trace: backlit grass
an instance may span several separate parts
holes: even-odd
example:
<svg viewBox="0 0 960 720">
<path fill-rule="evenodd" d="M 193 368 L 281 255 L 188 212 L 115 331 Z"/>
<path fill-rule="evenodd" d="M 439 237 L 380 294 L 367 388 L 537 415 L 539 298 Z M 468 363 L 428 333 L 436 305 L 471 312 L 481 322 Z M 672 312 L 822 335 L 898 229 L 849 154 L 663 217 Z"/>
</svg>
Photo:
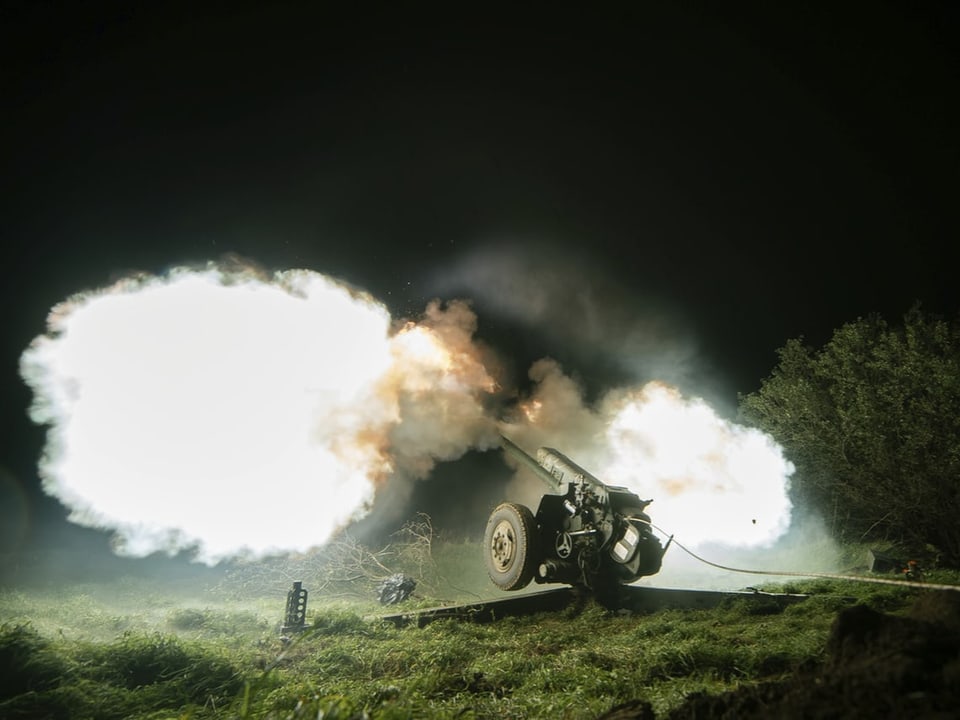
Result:
<svg viewBox="0 0 960 720">
<path fill-rule="evenodd" d="M 820 659 L 835 613 L 859 600 L 884 611 L 904 610 L 919 591 L 838 581 L 802 581 L 769 588 L 810 594 L 808 600 L 779 609 L 751 599 L 734 599 L 712 610 L 666 610 L 649 614 L 614 613 L 590 601 L 577 608 L 484 624 L 449 620 L 399 628 L 371 617 L 386 610 L 369 597 L 311 593 L 308 615 L 310 629 L 287 643 L 279 635 L 287 587 L 262 587 L 258 598 L 249 585 L 242 599 L 226 597 L 221 588 L 198 588 L 188 594 L 165 592 L 164 585 L 129 579 L 108 584 L 65 587 L 52 591 L 0 590 L 0 678 L 0 717 L 103 718 L 375 718 L 593 718 L 619 703 L 638 698 L 650 702 L 659 715 L 681 704 L 690 692 L 718 693 L 744 684 L 779 678 Z M 455 577 L 444 591 L 440 572 L 434 571 L 430 592 L 421 590 L 409 607 L 441 603 L 463 595 L 470 581 Z"/>
</svg>

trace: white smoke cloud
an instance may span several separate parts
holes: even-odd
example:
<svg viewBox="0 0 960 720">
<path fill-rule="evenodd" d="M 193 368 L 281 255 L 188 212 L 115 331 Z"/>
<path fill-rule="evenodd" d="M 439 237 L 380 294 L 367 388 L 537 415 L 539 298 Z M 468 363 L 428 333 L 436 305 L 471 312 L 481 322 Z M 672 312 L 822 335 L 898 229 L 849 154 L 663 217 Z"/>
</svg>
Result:
<svg viewBox="0 0 960 720">
<path fill-rule="evenodd" d="M 369 296 L 311 271 L 288 271 L 271 278 L 211 266 L 201 271 L 178 269 L 163 277 L 139 277 L 96 292 L 77 295 L 52 310 L 47 334 L 37 338 L 22 356 L 21 373 L 34 392 L 33 421 L 49 426 L 48 441 L 40 469 L 46 491 L 64 501 L 78 524 L 116 529 L 121 552 L 135 555 L 196 545 L 200 559 L 210 562 L 237 554 L 306 549 L 318 545 L 370 507 L 377 485 L 389 477 L 426 474 L 436 459 L 450 459 L 481 443 L 488 426 L 480 397 L 495 384 L 468 354 L 471 314 L 466 305 L 430 306 L 426 324 L 395 329 L 385 308 Z M 400 438 L 404 453 L 390 454 Z"/>
<path fill-rule="evenodd" d="M 792 467 L 767 436 L 720 419 L 707 404 L 660 382 L 615 388 L 588 404 L 581 386 L 549 358 L 531 366 L 532 393 L 505 405 L 495 354 L 476 340 L 477 318 L 466 301 L 431 302 L 417 321 L 395 321 L 375 298 L 319 273 L 298 269 L 269 276 L 240 266 L 228 268 L 212 264 L 202 269 L 176 269 L 161 277 L 141 276 L 70 298 L 50 311 L 48 332 L 35 339 L 21 359 L 21 373 L 34 392 L 33 420 L 50 428 L 40 468 L 45 490 L 68 506 L 74 523 L 114 530 L 120 552 L 136 555 L 193 548 L 206 563 L 234 556 L 305 550 L 322 544 L 342 527 L 368 514 L 377 497 L 383 516 L 404 507 L 412 482 L 429 475 L 437 462 L 455 460 L 469 450 L 495 447 L 501 431 L 533 454 L 541 444 L 556 447 L 606 482 L 629 487 L 642 497 L 656 500 L 650 511 L 656 523 L 688 544 L 715 542 L 752 547 L 770 545 L 789 524 L 788 482 Z M 518 484 L 509 491 L 535 507 L 543 487 Z"/>
<path fill-rule="evenodd" d="M 536 384 L 529 398 L 523 400 L 514 420 L 503 429 L 532 453 L 541 443 L 555 446 L 604 482 L 628 487 L 642 497 L 655 499 L 650 511 L 658 525 L 693 546 L 706 542 L 720 542 L 734 546 L 769 546 L 783 534 L 790 522 L 789 479 L 795 469 L 768 435 L 722 419 L 701 399 L 684 397 L 676 388 L 655 382 L 636 387 L 610 390 L 593 408 L 584 402 L 582 389 L 552 360 L 541 360 L 531 368 L 530 375 Z M 521 490 L 529 500 L 532 491 Z"/>
</svg>

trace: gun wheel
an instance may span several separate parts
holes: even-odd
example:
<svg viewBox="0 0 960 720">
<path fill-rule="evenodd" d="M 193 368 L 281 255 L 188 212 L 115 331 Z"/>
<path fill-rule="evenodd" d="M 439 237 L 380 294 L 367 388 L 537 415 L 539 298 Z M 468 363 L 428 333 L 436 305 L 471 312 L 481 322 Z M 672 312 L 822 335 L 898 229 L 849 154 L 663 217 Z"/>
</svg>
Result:
<svg viewBox="0 0 960 720">
<path fill-rule="evenodd" d="M 494 583 L 503 590 L 517 590 L 526 586 L 532 580 L 537 559 L 536 549 L 537 539 L 536 522 L 530 509 L 522 505 L 510 503 L 502 503 L 491 514 L 486 527 L 484 545 L 486 550 L 485 557 L 489 576 Z"/>
</svg>

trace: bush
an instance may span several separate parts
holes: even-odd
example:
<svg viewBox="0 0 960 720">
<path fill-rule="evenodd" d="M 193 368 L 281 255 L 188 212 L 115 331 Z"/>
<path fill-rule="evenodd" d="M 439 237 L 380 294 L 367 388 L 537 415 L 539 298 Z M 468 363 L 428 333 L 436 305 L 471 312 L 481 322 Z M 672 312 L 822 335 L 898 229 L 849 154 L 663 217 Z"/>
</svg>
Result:
<svg viewBox="0 0 960 720">
<path fill-rule="evenodd" d="M 915 306 L 895 328 L 876 315 L 842 326 L 821 350 L 806 347 L 801 339 L 791 340 L 779 351 L 780 362 L 758 391 L 740 398 L 740 419 L 770 433 L 782 446 L 797 468 L 791 490 L 796 503 L 816 508 L 832 525 L 835 536 L 844 541 L 874 540 L 901 543 L 915 552 L 931 545 L 948 567 L 960 567 L 960 484 L 955 480 L 960 474 L 960 323 L 927 318 Z"/>
</svg>

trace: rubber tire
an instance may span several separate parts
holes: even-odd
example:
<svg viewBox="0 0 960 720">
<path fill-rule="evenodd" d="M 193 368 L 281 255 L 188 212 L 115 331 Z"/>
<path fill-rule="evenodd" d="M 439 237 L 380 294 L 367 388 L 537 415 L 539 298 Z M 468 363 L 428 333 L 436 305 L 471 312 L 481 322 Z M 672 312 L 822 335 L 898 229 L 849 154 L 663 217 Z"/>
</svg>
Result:
<svg viewBox="0 0 960 720">
<path fill-rule="evenodd" d="M 521 589 L 528 585 L 533 578 L 535 569 L 539 561 L 537 525 L 531 510 L 525 506 L 512 503 L 503 503 L 493 510 L 487 522 L 484 539 L 484 549 L 486 566 L 492 582 L 500 588 L 508 591 Z"/>
</svg>

